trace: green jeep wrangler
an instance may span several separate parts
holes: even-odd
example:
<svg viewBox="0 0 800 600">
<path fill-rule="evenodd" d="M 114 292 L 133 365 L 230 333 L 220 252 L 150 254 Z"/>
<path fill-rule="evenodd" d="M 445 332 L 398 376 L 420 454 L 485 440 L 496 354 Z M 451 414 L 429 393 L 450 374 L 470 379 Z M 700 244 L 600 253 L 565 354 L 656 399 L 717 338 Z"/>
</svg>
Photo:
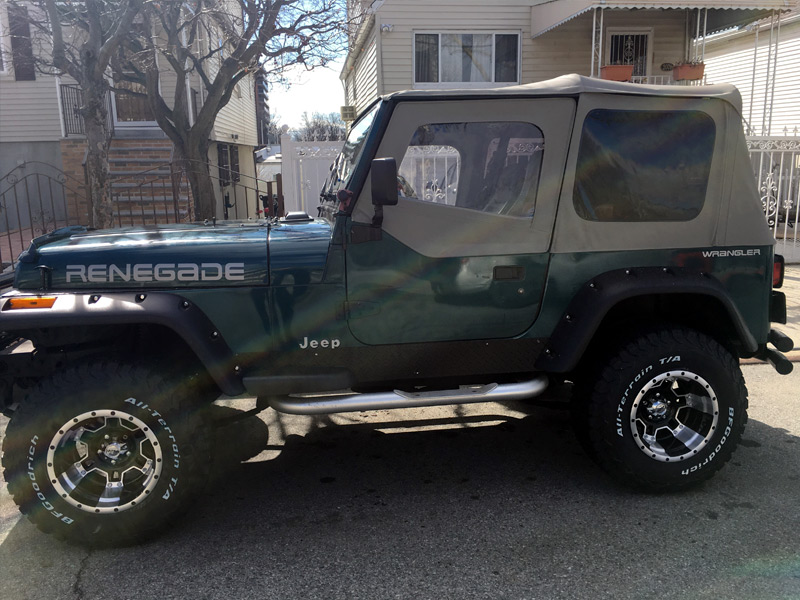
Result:
<svg viewBox="0 0 800 600">
<path fill-rule="evenodd" d="M 258 397 L 258 406 L 296 415 L 525 399 L 542 394 L 550 383 L 574 382 L 572 409 L 577 437 L 596 461 L 616 479 L 638 488 L 673 491 L 706 480 L 730 458 L 747 420 L 747 395 L 738 359 L 763 358 L 785 375 L 793 367 L 784 355 L 794 343 L 769 325 L 786 319 L 782 260 L 775 255 L 746 150 L 739 93 L 731 86 L 668 87 L 622 84 L 569 75 L 546 82 L 496 90 L 402 92 L 379 99 L 355 122 L 323 190 L 317 219 L 298 212 L 279 219 L 113 230 L 61 229 L 35 239 L 19 260 L 14 289 L 0 297 L 2 341 L 0 407 L 10 419 L 3 448 L 5 477 L 18 506 L 41 530 L 81 543 L 122 544 L 143 539 L 176 518 L 207 477 L 214 450 L 204 409 L 221 394 Z"/>
</svg>

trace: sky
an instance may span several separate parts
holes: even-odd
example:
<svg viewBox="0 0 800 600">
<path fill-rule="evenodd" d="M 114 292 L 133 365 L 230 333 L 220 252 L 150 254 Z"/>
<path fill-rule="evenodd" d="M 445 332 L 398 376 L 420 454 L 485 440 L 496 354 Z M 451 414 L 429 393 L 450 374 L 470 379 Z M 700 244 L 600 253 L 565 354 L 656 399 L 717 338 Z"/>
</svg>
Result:
<svg viewBox="0 0 800 600">
<path fill-rule="evenodd" d="M 299 127 L 304 112 L 311 114 L 315 112 L 326 113 L 334 112 L 339 113 L 340 106 L 344 105 L 344 96 L 342 83 L 339 79 L 339 75 L 342 69 L 343 61 L 332 63 L 331 67 L 318 68 L 309 73 L 300 67 L 286 76 L 291 84 L 287 89 L 281 85 L 275 85 L 270 88 L 269 97 L 270 114 L 281 124 L 289 125 L 291 130 Z"/>
</svg>

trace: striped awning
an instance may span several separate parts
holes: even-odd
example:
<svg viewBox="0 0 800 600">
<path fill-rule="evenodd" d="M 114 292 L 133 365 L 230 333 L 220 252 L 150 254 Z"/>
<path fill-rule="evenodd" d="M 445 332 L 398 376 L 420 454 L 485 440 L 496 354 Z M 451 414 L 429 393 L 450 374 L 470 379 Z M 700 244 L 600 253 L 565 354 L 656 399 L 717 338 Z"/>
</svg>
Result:
<svg viewBox="0 0 800 600">
<path fill-rule="evenodd" d="M 703 0 L 692 2 L 668 2 L 652 0 L 615 0 L 611 1 L 593 0 L 550 0 L 534 5 L 531 10 L 531 37 L 535 38 L 579 16 L 596 8 L 613 9 L 709 9 L 708 16 L 707 35 L 712 33 L 761 19 L 772 10 L 787 11 L 797 7 L 797 0 Z M 736 15 L 731 15 L 730 11 L 743 11 Z"/>
</svg>

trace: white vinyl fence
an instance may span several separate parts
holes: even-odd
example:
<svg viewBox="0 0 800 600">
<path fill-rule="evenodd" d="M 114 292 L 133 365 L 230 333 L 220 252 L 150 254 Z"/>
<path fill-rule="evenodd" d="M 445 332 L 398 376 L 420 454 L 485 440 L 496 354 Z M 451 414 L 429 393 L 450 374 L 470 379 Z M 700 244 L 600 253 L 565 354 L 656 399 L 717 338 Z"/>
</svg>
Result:
<svg viewBox="0 0 800 600">
<path fill-rule="evenodd" d="M 304 211 L 312 216 L 316 216 L 320 198 L 321 188 L 329 174 L 332 163 L 343 147 L 343 141 L 301 142 L 293 141 L 289 135 L 281 135 L 281 145 L 283 188 L 285 212 Z"/>
</svg>

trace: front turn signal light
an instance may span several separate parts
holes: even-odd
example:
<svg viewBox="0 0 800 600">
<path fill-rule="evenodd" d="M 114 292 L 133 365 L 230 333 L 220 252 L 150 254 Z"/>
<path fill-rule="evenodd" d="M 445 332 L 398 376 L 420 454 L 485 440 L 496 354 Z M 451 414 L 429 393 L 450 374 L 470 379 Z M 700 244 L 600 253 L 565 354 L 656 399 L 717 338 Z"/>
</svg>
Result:
<svg viewBox="0 0 800 600">
<path fill-rule="evenodd" d="M 56 297 L 15 297 L 13 298 L 9 298 L 4 307 L 3 310 L 52 308 L 56 300 Z"/>
</svg>

